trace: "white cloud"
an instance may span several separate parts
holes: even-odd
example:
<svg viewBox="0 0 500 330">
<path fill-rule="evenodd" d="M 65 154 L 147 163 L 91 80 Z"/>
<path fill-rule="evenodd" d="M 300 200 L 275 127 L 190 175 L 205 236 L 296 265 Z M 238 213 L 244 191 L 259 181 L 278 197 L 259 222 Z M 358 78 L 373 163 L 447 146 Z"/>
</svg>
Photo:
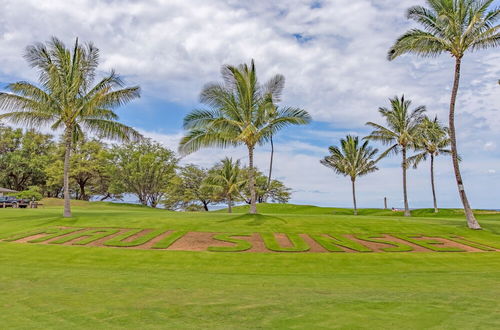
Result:
<svg viewBox="0 0 500 330">
<path fill-rule="evenodd" d="M 29 68 L 21 56 L 25 46 L 55 35 L 70 43 L 77 36 L 83 41 L 92 40 L 102 51 L 102 71 L 114 68 L 126 77 L 128 82 L 141 84 L 145 98 L 151 96 L 186 106 L 196 105 L 198 92 L 206 82 L 219 79 L 219 66 L 225 63 L 236 64 L 255 59 L 262 80 L 276 73 L 285 74 L 287 81 L 283 103 L 306 108 L 317 121 L 327 122 L 333 131 L 312 131 L 304 127 L 304 136 L 312 141 L 322 139 L 331 145 L 347 133 L 366 134 L 365 121 L 379 121 L 377 107 L 387 105 L 387 98 L 404 92 L 416 105 L 426 104 L 431 115 L 438 114 L 445 123 L 454 63 L 446 54 L 436 59 L 420 59 L 408 56 L 389 62 L 385 59 L 387 50 L 396 37 L 412 26 L 404 17 L 405 9 L 424 0 L 339 0 L 321 1 L 321 9 L 306 0 L 272 1 L 259 0 L 248 2 L 233 0 L 166 0 L 120 1 L 77 0 L 26 1 L 0 0 L 2 11 L 0 18 L 0 81 L 7 82 L 22 79 L 36 79 L 36 73 Z M 459 147 L 462 154 L 464 171 L 474 175 L 466 178 L 471 190 L 484 180 L 484 164 L 498 163 L 495 141 L 500 139 L 499 125 L 500 88 L 496 82 L 500 77 L 500 53 L 496 51 L 482 51 L 465 57 L 457 111 Z M 327 152 L 300 136 L 280 145 L 277 151 L 277 174 L 286 178 L 297 191 L 297 201 L 340 200 L 349 205 L 348 185 L 319 164 L 317 160 Z M 400 188 L 396 158 L 384 163 L 392 166 L 359 181 L 372 195 L 366 197 L 367 204 L 381 199 L 384 191 L 396 191 Z M 207 150 L 191 155 L 183 160 L 208 165 L 227 151 Z M 445 183 L 450 204 L 456 205 L 456 193 L 448 162 L 441 170 L 450 180 Z M 148 134 L 174 150 L 182 133 L 169 134 Z M 413 198 L 423 200 L 428 198 L 423 170 L 421 179 L 412 182 L 420 188 Z M 265 166 L 265 154 L 258 154 L 259 166 Z M 237 157 L 246 157 L 244 150 L 230 151 Z M 479 188 L 476 196 L 487 196 Z"/>
</svg>

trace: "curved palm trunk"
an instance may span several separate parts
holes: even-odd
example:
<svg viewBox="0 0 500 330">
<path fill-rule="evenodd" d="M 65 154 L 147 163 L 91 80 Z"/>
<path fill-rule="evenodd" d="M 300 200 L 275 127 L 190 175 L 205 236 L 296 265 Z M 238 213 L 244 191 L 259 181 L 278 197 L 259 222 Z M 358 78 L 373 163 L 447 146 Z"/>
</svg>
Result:
<svg viewBox="0 0 500 330">
<path fill-rule="evenodd" d="M 271 148 L 271 150 L 270 163 L 268 176 L 267 185 L 267 189 L 265 190 L 269 190 L 270 185 L 271 181 L 273 164 L 274 148 L 273 139 L 271 134 L 270 140 Z M 267 191 L 266 192 L 267 194 Z"/>
<path fill-rule="evenodd" d="M 434 173 L 434 156 L 435 155 L 431 154 L 430 168 L 431 176 L 431 182 L 433 198 L 434 212 L 437 213 L 438 213 L 437 201 L 436 196 L 435 188 Z"/>
<path fill-rule="evenodd" d="M 256 208 L 256 199 L 255 178 L 253 161 L 254 151 L 254 147 L 252 146 L 248 146 L 249 158 L 249 185 L 251 198 L 250 201 L 250 214 L 255 214 L 257 213 Z"/>
<path fill-rule="evenodd" d="M 352 193 L 353 201 L 354 211 L 354 215 L 358 215 L 357 208 L 356 198 L 355 183 L 355 179 L 351 179 L 352 185 Z"/>
<path fill-rule="evenodd" d="M 407 153 L 406 147 L 402 147 L 403 161 L 402 165 L 403 173 L 403 183 L 404 203 L 404 208 L 405 208 L 404 212 L 404 216 L 411 216 L 411 214 L 409 208 L 407 192 L 407 174 L 406 176 L 407 170 L 407 157 L 406 153 Z"/>
<path fill-rule="evenodd" d="M 70 128 L 67 128 L 65 132 L 65 146 L 64 169 L 63 179 L 64 201 L 64 208 L 63 217 L 72 217 L 71 210 L 70 202 L 69 181 L 69 175 L 70 159 L 72 143 L 72 132 Z"/>
<path fill-rule="evenodd" d="M 454 81 L 450 102 L 449 119 L 449 125 L 451 145 L 452 159 L 455 176 L 460 197 L 463 205 L 468 227 L 471 229 L 481 229 L 481 228 L 473 213 L 467 198 L 463 183 L 459 166 L 454 119 L 455 111 L 455 106 L 459 85 L 461 61 L 461 58 L 456 58 Z"/>
</svg>

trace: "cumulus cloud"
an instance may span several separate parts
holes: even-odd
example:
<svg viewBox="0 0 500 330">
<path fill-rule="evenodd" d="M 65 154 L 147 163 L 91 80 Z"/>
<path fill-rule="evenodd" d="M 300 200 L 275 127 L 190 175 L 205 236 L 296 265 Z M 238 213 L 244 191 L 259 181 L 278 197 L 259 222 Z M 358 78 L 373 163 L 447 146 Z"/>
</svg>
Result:
<svg viewBox="0 0 500 330">
<path fill-rule="evenodd" d="M 347 133 L 366 135 L 365 121 L 379 121 L 377 107 L 387 105 L 387 98 L 404 93 L 417 105 L 426 104 L 431 115 L 438 115 L 446 122 L 453 67 L 452 59 L 445 55 L 435 59 L 419 59 L 408 55 L 389 63 L 385 58 L 387 50 L 396 37 L 413 25 L 404 18 L 405 9 L 423 0 L 335 0 L 327 1 L 293 0 L 286 1 L 188 0 L 106 0 L 77 0 L 26 1 L 0 0 L 2 11 L 0 18 L 0 82 L 36 78 L 36 73 L 28 67 L 21 56 L 25 46 L 55 35 L 69 43 L 77 36 L 84 41 L 92 41 L 101 49 L 102 61 L 101 70 L 115 69 L 126 77 L 128 81 L 142 85 L 144 97 L 153 97 L 188 108 L 196 105 L 198 92 L 206 82 L 219 79 L 219 68 L 223 63 L 238 64 L 255 58 L 260 78 L 264 80 L 273 74 L 283 73 L 287 80 L 283 103 L 306 108 L 316 120 L 325 123 L 333 129 L 312 130 L 304 128 L 304 135 L 281 143 L 277 153 L 277 174 L 287 178 L 297 191 L 296 201 L 312 201 L 318 198 L 345 199 L 347 189 L 331 174 L 331 182 L 324 178 L 330 173 L 317 162 L 324 154 L 316 141 L 322 138 L 332 144 Z M 500 88 L 497 84 L 500 74 L 500 56 L 498 51 L 483 51 L 465 58 L 457 112 L 459 146 L 464 158 L 462 167 L 472 175 L 484 174 L 484 164 L 499 161 L 494 142 L 500 138 L 499 125 Z M 382 173 L 362 179 L 375 200 L 383 198 L 377 186 L 386 185 L 386 191 L 399 189 L 398 159 L 386 161 L 395 184 L 382 179 Z M 148 131 L 150 136 L 175 149 L 182 132 L 161 133 Z M 188 157 L 184 160 L 208 165 L 213 162 L 214 151 L 202 151 Z M 456 205 L 452 177 L 448 167 L 442 166 L 449 180 L 449 203 Z M 422 178 L 413 183 L 421 188 L 416 199 L 425 200 L 426 194 Z M 245 157 L 244 151 L 235 150 L 236 157 Z M 303 174 L 302 166 L 314 172 L 309 175 Z"/>
</svg>

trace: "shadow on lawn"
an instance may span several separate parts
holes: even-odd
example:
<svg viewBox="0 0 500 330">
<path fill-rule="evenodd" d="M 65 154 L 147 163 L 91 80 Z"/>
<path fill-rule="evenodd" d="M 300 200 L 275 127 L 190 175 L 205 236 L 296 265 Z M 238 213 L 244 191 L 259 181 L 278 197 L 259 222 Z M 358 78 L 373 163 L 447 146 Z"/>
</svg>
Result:
<svg viewBox="0 0 500 330">
<path fill-rule="evenodd" d="M 275 221 L 277 221 L 283 223 L 288 223 L 287 221 L 281 218 L 273 216 L 258 214 L 242 214 L 244 215 L 240 215 L 226 219 L 217 221 L 220 222 L 231 222 L 238 221 L 247 222 L 247 225 L 252 226 L 258 226 L 270 221 L 270 220 Z"/>
</svg>

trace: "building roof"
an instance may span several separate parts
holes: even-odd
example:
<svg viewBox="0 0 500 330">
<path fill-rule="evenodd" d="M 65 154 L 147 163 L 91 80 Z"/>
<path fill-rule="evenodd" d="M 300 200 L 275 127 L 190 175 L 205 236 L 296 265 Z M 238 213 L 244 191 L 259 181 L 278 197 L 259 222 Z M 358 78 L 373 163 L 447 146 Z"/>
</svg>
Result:
<svg viewBox="0 0 500 330">
<path fill-rule="evenodd" d="M 17 192 L 17 191 L 4 188 L 0 187 L 0 193 L 13 193 Z"/>
</svg>

